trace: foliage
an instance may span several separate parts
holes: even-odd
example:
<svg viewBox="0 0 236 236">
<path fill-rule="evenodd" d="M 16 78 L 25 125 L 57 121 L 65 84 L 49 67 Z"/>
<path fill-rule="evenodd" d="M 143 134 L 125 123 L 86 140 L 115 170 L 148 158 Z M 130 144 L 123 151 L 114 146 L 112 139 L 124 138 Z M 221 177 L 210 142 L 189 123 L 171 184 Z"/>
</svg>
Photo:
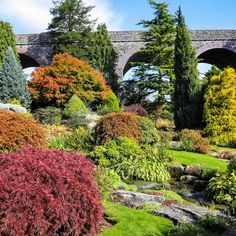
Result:
<svg viewBox="0 0 236 236">
<path fill-rule="evenodd" d="M 17 60 L 13 51 L 10 47 L 7 51 L 0 69 L 0 101 L 4 103 L 10 103 L 13 99 L 17 99 L 24 107 L 28 108 L 31 102 L 30 96 L 28 90 L 27 82 L 21 66 Z"/>
<path fill-rule="evenodd" d="M 140 128 L 138 127 L 138 123 L 137 118 L 134 114 L 126 112 L 120 112 L 118 113 L 111 113 L 104 116 L 100 121 L 95 128 L 96 143 L 100 144 L 104 144 L 105 142 L 113 139 L 120 136 L 125 136 L 131 138 L 132 138 L 138 142 L 139 142 L 141 137 Z"/>
<path fill-rule="evenodd" d="M 137 179 L 151 181 L 156 181 L 161 182 L 169 180 L 170 176 L 162 159 L 165 159 L 159 156 L 158 150 L 156 150 L 151 146 L 138 146 L 135 141 L 126 137 L 119 137 L 114 140 L 108 141 L 102 146 L 96 146 L 94 150 L 89 156 L 96 161 L 97 165 L 113 169 L 124 179 Z"/>
<path fill-rule="evenodd" d="M 231 172 L 236 171 L 236 157 L 235 157 L 229 162 L 228 166 L 228 170 L 231 174 Z"/>
<path fill-rule="evenodd" d="M 78 151 L 78 150 L 83 153 L 88 153 L 92 149 L 94 142 L 93 137 L 91 131 L 82 127 L 81 127 L 69 133 L 68 134 L 63 136 L 55 137 L 49 140 L 49 148 L 50 148 L 67 151 Z"/>
<path fill-rule="evenodd" d="M 20 101 L 15 98 L 13 98 L 10 103 L 10 104 L 22 106 L 20 102 Z"/>
<path fill-rule="evenodd" d="M 180 134 L 180 147 L 182 150 L 189 151 L 197 152 L 202 153 L 208 153 L 210 145 L 208 139 L 202 137 L 200 131 L 198 130 L 193 130 L 183 129 Z"/>
<path fill-rule="evenodd" d="M 104 76 L 107 82 L 111 87 L 113 91 L 117 92 L 118 88 L 118 77 L 116 73 L 115 72 L 117 60 L 117 54 L 112 44 L 110 35 L 109 34 L 107 30 L 107 28 L 105 24 L 101 24 L 97 26 L 97 30 L 93 33 L 90 48 L 89 47 L 90 54 L 89 56 L 91 65 L 99 71 L 104 73 Z"/>
<path fill-rule="evenodd" d="M 157 129 L 167 131 L 171 129 L 171 127 L 172 129 L 174 125 L 173 125 L 171 120 L 167 119 L 164 119 L 160 118 L 156 120 L 156 125 Z"/>
<path fill-rule="evenodd" d="M 228 205 L 230 209 L 233 214 L 236 214 L 236 172 L 234 169 L 233 171 L 228 173 L 222 174 L 218 174 L 210 180 L 207 191 L 208 189 L 209 194 L 216 202 Z"/>
<path fill-rule="evenodd" d="M 216 144 L 223 146 L 232 146 L 236 139 L 236 118 L 235 114 L 236 112 L 236 71 L 232 68 L 227 68 L 222 72 L 218 75 L 213 76 L 210 81 L 210 85 L 208 87 L 205 95 L 204 114 L 204 118 L 206 123 L 205 132 L 209 139 Z"/>
<path fill-rule="evenodd" d="M 189 224 L 183 223 L 184 224 L 179 224 L 174 228 L 175 229 L 168 234 L 171 236 L 187 236 L 192 233 L 193 234 L 197 236 L 219 236 L 228 228 L 230 224 L 229 220 L 220 216 L 206 215 L 201 217 L 199 221 L 195 224 Z"/>
<path fill-rule="evenodd" d="M 173 92 L 173 69 L 174 47 L 173 47 L 175 39 L 175 21 L 173 16 L 169 13 L 167 4 L 163 2 L 159 3 L 154 0 L 149 0 L 150 5 L 154 11 L 154 18 L 150 20 L 141 20 L 139 24 L 143 26 L 146 29 L 141 35 L 146 45 L 139 52 L 138 58 L 141 58 L 141 62 L 137 62 L 133 58 L 132 65 L 137 67 L 135 69 L 135 75 L 133 79 L 124 82 L 125 88 L 130 87 L 127 94 L 126 103 L 130 104 L 135 103 L 140 103 L 144 104 L 147 101 L 152 104 L 159 105 L 165 104 L 170 96 Z M 153 102 L 148 98 L 152 97 Z"/>
<path fill-rule="evenodd" d="M 184 165 L 199 165 L 204 169 L 212 170 L 216 169 L 219 171 L 225 172 L 227 169 L 227 164 L 225 161 L 221 160 L 218 159 L 209 155 L 196 153 L 181 151 L 172 150 L 168 153 L 173 157 L 173 161 L 172 163 Z"/>
<path fill-rule="evenodd" d="M 140 104 L 136 104 L 138 103 L 134 104 L 133 104 L 129 106 L 126 108 L 126 112 L 134 113 L 135 114 L 139 116 L 147 117 L 148 115 L 148 113 L 144 107 Z"/>
<path fill-rule="evenodd" d="M 40 148 L 45 148 L 47 145 L 46 138 L 44 134 L 43 127 L 39 124 L 33 119 L 23 114 L 9 111 L 0 111 L 0 151 L 11 150 L 19 149 L 22 145 L 27 144 Z"/>
<path fill-rule="evenodd" d="M 0 67 L 2 64 L 4 59 L 9 48 L 12 48 L 14 54 L 17 59 L 18 59 L 18 55 L 16 47 L 16 38 L 13 31 L 12 27 L 9 23 L 2 21 L 0 21 L 0 40 L 1 44 L 0 55 Z"/>
<path fill-rule="evenodd" d="M 48 140 L 50 140 L 54 138 L 63 137 L 68 135 L 71 134 L 72 130 L 67 127 L 63 125 L 44 125 L 44 131 L 46 135 Z"/>
<path fill-rule="evenodd" d="M 16 153 L 0 155 L 0 180 L 1 184 L 0 197 L 0 212 L 1 216 L 0 235 L 79 235 L 83 234 L 90 235 L 95 235 L 100 230 L 100 225 L 103 221 L 103 211 L 97 186 L 92 175 L 95 168 L 91 161 L 80 154 L 67 153 L 62 151 L 50 150 L 42 151 L 32 148 L 24 148 Z"/>
<path fill-rule="evenodd" d="M 57 0 L 53 1 L 54 5 L 50 10 L 52 17 L 51 23 L 49 24 L 48 29 L 53 35 L 54 53 L 67 53 L 81 59 L 88 60 L 89 56 L 88 48 L 91 43 L 92 35 L 91 31 L 95 22 L 90 20 L 90 12 L 93 7 L 85 5 L 82 0 Z"/>
<path fill-rule="evenodd" d="M 87 127 L 89 122 L 86 115 L 85 115 L 78 113 L 73 113 L 68 117 L 64 118 L 61 123 L 74 130 L 78 128 L 82 127 L 86 128 Z"/>
<path fill-rule="evenodd" d="M 66 103 L 70 99 L 73 94 L 77 95 L 82 101 L 87 103 L 92 102 L 96 102 L 98 103 L 106 99 L 111 92 L 110 88 L 106 84 L 102 74 L 94 69 L 85 61 L 80 60 L 65 53 L 61 54 L 54 55 L 51 65 L 41 68 L 37 68 L 35 72 L 33 72 L 33 79 L 29 81 L 29 90 L 32 96 L 34 103 L 39 106 L 51 105 L 56 106 L 61 106 Z"/>
<path fill-rule="evenodd" d="M 195 51 L 192 45 L 189 33 L 186 26 L 184 18 L 180 8 L 177 14 L 177 33 L 175 45 L 175 51 L 174 70 L 175 74 L 174 93 L 174 119 L 176 128 L 179 130 L 186 128 L 191 129 L 196 129 L 201 127 L 202 122 L 203 104 L 201 92 L 201 88 L 198 77 L 197 64 L 197 60 L 195 55 Z"/>
<path fill-rule="evenodd" d="M 83 102 L 78 96 L 74 94 L 70 99 L 65 105 L 65 109 L 64 109 L 63 113 L 66 117 L 70 117 L 70 115 L 76 113 L 83 114 L 85 114 L 83 115 L 88 114 L 88 110 L 86 106 Z"/>
<path fill-rule="evenodd" d="M 138 125 L 140 129 L 141 133 L 141 144 L 156 144 L 160 139 L 159 135 L 154 123 L 149 119 L 145 117 L 138 117 Z"/>
<path fill-rule="evenodd" d="M 119 102 L 117 96 L 112 92 L 111 92 L 106 99 L 103 100 L 101 105 L 99 106 L 98 107 L 97 113 L 100 115 L 104 115 L 108 113 L 114 112 L 118 112 L 120 111 Z"/>
<path fill-rule="evenodd" d="M 145 210 L 140 210 L 132 209 L 109 202 L 105 202 L 105 213 L 110 220 L 117 222 L 114 226 L 107 229 L 98 235 L 100 236 L 123 235 L 128 236 L 161 235 L 166 235 L 173 227 L 173 223 L 169 220 L 165 218 L 148 214 Z"/>
<path fill-rule="evenodd" d="M 62 113 L 61 109 L 60 108 L 52 107 L 47 107 L 43 108 L 39 108 L 33 111 L 33 115 L 35 119 L 39 121 L 41 123 L 45 125 L 51 125 L 55 124 L 57 125 L 61 123 Z"/>
</svg>

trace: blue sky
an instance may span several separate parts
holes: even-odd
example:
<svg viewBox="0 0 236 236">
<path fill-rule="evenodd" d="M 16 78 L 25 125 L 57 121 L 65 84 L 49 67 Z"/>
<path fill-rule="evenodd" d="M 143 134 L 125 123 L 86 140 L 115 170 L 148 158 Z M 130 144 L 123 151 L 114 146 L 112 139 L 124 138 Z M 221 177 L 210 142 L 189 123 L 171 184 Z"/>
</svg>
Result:
<svg viewBox="0 0 236 236">
<path fill-rule="evenodd" d="M 236 16 L 235 12 L 236 6 L 236 0 L 165 0 L 169 5 L 170 11 L 174 14 L 178 8 L 179 5 L 181 5 L 187 24 L 190 29 L 236 29 Z M 106 22 L 110 30 L 133 30 L 142 29 L 142 26 L 135 25 L 142 19 L 151 19 L 152 17 L 153 11 L 149 5 L 147 0 L 83 0 L 87 4 L 96 6 L 92 13 L 93 18 L 98 18 L 100 22 Z M 45 31 L 50 20 L 49 10 L 52 5 L 52 0 L 0 0 L 0 19 L 10 22 L 13 25 L 15 33 L 35 33 Z"/>
</svg>

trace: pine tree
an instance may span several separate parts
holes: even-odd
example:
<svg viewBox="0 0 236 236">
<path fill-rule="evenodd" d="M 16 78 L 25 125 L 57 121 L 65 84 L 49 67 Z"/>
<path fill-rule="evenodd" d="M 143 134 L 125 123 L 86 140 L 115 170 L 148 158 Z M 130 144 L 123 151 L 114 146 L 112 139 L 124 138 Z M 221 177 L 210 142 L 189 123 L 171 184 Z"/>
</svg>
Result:
<svg viewBox="0 0 236 236">
<path fill-rule="evenodd" d="M 69 54 L 78 58 L 86 60 L 89 56 L 88 48 L 91 42 L 92 34 L 92 30 L 94 22 L 89 19 L 90 15 L 90 11 L 92 10 L 93 6 L 85 6 L 82 0 L 53 0 L 54 6 L 50 11 L 50 12 L 53 17 L 51 22 L 48 27 L 53 36 L 54 44 L 54 54 L 67 52 Z"/>
<path fill-rule="evenodd" d="M 201 91 L 198 76 L 197 64 L 198 62 L 195 55 L 195 51 L 192 46 L 190 36 L 186 26 L 184 17 L 183 16 L 180 7 L 177 13 L 177 32 L 175 46 L 175 51 L 174 70 L 175 74 L 174 95 L 174 117 L 176 128 L 179 129 L 190 128 L 188 129 L 200 128 L 202 121 L 202 117 L 203 103 L 201 97 Z"/>
<path fill-rule="evenodd" d="M 21 66 L 17 61 L 13 51 L 11 48 L 8 48 L 7 52 L 3 61 L 2 67 L 0 69 L 0 101 L 4 103 L 10 103 L 13 99 L 17 99 L 24 107 L 28 108 L 30 104 L 30 96 L 28 92 L 27 82 Z"/>
<path fill-rule="evenodd" d="M 9 46 L 10 47 L 11 47 L 17 59 L 18 59 L 18 56 L 16 48 L 16 39 L 11 26 L 10 24 L 6 22 L 0 21 L 0 65 L 1 65 L 6 54 Z"/>
<path fill-rule="evenodd" d="M 134 62 L 132 66 L 136 66 L 135 75 L 133 82 L 136 82 L 136 90 L 144 91 L 145 96 L 143 97 L 143 101 L 144 100 L 151 95 L 154 95 L 155 99 L 154 104 L 158 105 L 162 105 L 166 103 L 166 99 L 172 95 L 173 91 L 173 64 L 174 52 L 175 30 L 175 21 L 174 17 L 169 12 L 167 4 L 163 2 L 158 4 L 155 0 L 150 0 L 149 2 L 151 6 L 154 10 L 154 19 L 150 20 L 142 20 L 139 24 L 148 30 L 142 33 L 142 37 L 145 43 L 145 47 L 141 49 L 140 54 L 140 58 L 145 58 L 144 62 Z M 132 81 L 128 81 L 128 83 L 132 83 Z"/>
<path fill-rule="evenodd" d="M 117 91 L 118 89 L 118 77 L 115 71 L 116 64 L 117 58 L 117 54 L 112 44 L 111 39 L 111 38 L 108 33 L 107 28 L 105 24 L 101 24 L 97 26 L 97 30 L 93 33 L 92 41 L 90 49 L 90 61 L 93 67 L 101 72 L 103 72 L 106 80 L 109 85 L 111 86 L 113 91 Z"/>
</svg>

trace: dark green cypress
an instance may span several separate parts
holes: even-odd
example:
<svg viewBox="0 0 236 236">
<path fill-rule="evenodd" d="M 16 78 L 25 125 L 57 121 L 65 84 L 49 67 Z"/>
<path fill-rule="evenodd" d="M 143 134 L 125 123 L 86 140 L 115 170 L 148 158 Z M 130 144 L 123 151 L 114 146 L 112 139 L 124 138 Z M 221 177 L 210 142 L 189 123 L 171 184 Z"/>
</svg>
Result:
<svg viewBox="0 0 236 236">
<path fill-rule="evenodd" d="M 16 59 L 15 55 L 12 49 L 8 48 L 7 52 L 3 61 L 2 65 L 0 69 L 0 101 L 4 103 L 10 103 L 13 99 L 17 99 L 24 107 L 28 108 L 31 102 L 27 84 L 26 77 L 23 73 L 22 67 L 21 66 Z"/>
<path fill-rule="evenodd" d="M 180 7 L 177 13 L 177 32 L 175 46 L 175 51 L 174 70 L 175 74 L 174 93 L 174 118 L 176 127 L 178 130 L 186 128 L 190 129 L 199 128 L 202 122 L 202 110 L 201 91 L 200 84 L 198 76 L 197 63 L 198 63 L 193 46 L 192 47 L 190 36 L 186 26 L 184 17 L 183 16 Z"/>
<path fill-rule="evenodd" d="M 107 28 L 105 24 L 101 24 L 97 26 L 97 29 L 93 34 L 91 45 L 89 51 L 90 49 L 90 62 L 94 68 L 104 73 L 105 78 L 107 82 L 111 87 L 114 92 L 117 92 L 118 88 L 118 77 L 115 70 L 116 69 L 117 55 L 117 54 L 112 44 L 110 34 L 109 36 Z"/>
</svg>

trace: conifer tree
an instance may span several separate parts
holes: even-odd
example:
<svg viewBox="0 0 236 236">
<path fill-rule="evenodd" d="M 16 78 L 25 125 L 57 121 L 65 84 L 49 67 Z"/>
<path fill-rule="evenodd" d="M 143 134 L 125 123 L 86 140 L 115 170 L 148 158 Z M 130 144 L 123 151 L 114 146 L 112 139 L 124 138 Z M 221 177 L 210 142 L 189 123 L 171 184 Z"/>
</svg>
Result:
<svg viewBox="0 0 236 236">
<path fill-rule="evenodd" d="M 0 69 L 0 101 L 4 103 L 10 103 L 13 99 L 17 99 L 24 107 L 28 108 L 30 104 L 30 96 L 28 92 L 27 82 L 21 66 L 16 59 L 15 55 L 12 49 L 8 48 L 7 52 L 3 61 L 2 67 Z"/>
<path fill-rule="evenodd" d="M 134 62 L 133 65 L 137 67 L 135 71 L 135 78 L 132 80 L 127 82 L 126 84 L 132 84 L 132 85 L 136 84 L 136 88 L 135 91 L 143 91 L 142 101 L 144 100 L 149 96 L 155 94 L 155 101 L 156 105 L 162 105 L 166 102 L 166 98 L 171 96 L 173 92 L 173 66 L 174 52 L 175 30 L 175 21 L 174 17 L 169 12 L 167 4 L 163 2 L 161 3 L 157 3 L 156 0 L 149 0 L 150 5 L 154 10 L 154 18 L 151 20 L 142 20 L 139 24 L 148 30 L 142 33 L 142 37 L 145 42 L 145 46 L 141 49 L 139 58 L 145 58 L 144 62 Z"/>
<path fill-rule="evenodd" d="M 16 48 L 16 39 L 11 26 L 10 24 L 6 22 L 0 21 L 0 65 L 1 65 L 6 54 L 9 46 L 10 47 L 11 47 L 14 53 L 18 60 L 18 56 Z"/>
<path fill-rule="evenodd" d="M 48 27 L 48 30 L 52 33 L 54 42 L 54 54 L 59 53 L 63 53 L 65 52 L 71 55 L 84 60 L 89 59 L 89 53 L 88 48 L 91 42 L 92 30 L 94 22 L 89 19 L 90 15 L 90 11 L 92 10 L 93 6 L 85 6 L 82 0 L 53 0 L 54 6 L 50 11 L 50 12 L 53 17 L 51 22 Z"/>
<path fill-rule="evenodd" d="M 111 41 L 111 37 L 109 36 L 107 28 L 105 24 L 101 24 L 97 26 L 97 30 L 93 33 L 92 41 L 90 49 L 90 61 L 93 67 L 101 72 L 103 72 L 106 80 L 109 85 L 111 86 L 113 91 L 117 91 L 118 87 L 118 77 L 115 71 L 116 64 L 117 58 L 117 54 L 113 46 Z"/>
<path fill-rule="evenodd" d="M 202 121 L 202 115 L 203 105 L 199 80 L 198 78 L 197 61 L 194 48 L 192 46 L 190 36 L 186 26 L 184 17 L 183 16 L 180 7 L 177 13 L 177 32 L 175 46 L 175 51 L 174 70 L 175 74 L 174 95 L 174 117 L 176 128 L 179 129 L 190 128 L 188 129 L 200 128 Z"/>
</svg>

